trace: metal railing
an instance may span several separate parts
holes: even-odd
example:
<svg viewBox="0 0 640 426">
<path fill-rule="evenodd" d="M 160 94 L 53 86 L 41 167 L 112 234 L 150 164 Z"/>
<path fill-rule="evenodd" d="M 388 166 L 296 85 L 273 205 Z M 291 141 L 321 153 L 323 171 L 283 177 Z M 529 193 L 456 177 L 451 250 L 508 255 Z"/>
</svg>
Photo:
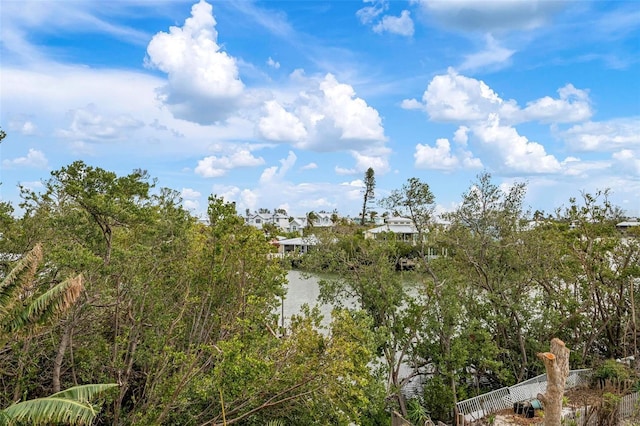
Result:
<svg viewBox="0 0 640 426">
<path fill-rule="evenodd" d="M 514 403 L 520 402 L 536 398 L 539 393 L 545 393 L 547 382 L 547 375 L 543 374 L 510 387 L 506 387 L 463 401 L 457 403 L 456 405 L 459 415 L 464 417 L 465 422 L 473 422 L 493 413 L 504 409 L 513 407 Z M 565 388 L 569 389 L 588 382 L 591 374 L 591 369 L 582 369 L 578 370 L 571 370 L 567 378 Z"/>
</svg>

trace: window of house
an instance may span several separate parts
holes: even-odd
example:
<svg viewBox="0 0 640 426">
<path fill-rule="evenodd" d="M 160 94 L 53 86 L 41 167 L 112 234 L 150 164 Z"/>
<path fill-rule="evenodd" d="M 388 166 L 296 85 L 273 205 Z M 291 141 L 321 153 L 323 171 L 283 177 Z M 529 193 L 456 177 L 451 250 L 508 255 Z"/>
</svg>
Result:
<svg viewBox="0 0 640 426">
<path fill-rule="evenodd" d="M 256 224 L 260 224 L 261 223 L 261 219 L 256 218 L 255 221 Z"/>
</svg>

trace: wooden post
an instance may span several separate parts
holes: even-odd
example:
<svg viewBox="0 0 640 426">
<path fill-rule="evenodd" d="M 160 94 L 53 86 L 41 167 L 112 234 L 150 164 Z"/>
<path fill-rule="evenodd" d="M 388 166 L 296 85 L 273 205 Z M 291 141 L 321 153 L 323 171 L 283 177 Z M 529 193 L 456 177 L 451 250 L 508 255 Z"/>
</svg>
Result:
<svg viewBox="0 0 640 426">
<path fill-rule="evenodd" d="M 569 373 L 569 357 L 570 351 L 560 339 L 555 338 L 551 340 L 550 352 L 538 353 L 536 356 L 544 362 L 547 373 L 547 388 L 545 394 L 538 394 L 538 398 L 542 401 L 544 408 L 544 426 L 561 426 L 562 404 L 566 380 Z"/>
</svg>

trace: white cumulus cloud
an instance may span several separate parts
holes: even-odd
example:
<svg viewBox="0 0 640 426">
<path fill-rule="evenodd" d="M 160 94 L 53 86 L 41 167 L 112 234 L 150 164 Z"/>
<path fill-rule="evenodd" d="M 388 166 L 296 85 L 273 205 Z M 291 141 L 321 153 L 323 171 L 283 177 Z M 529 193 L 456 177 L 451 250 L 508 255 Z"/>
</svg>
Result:
<svg viewBox="0 0 640 426">
<path fill-rule="evenodd" d="M 559 124 L 589 121 L 593 113 L 588 91 L 568 84 L 558 90 L 558 98 L 547 96 L 527 102 L 525 107 L 521 107 L 514 99 L 502 99 L 489 85 L 480 80 L 462 75 L 450 68 L 446 74 L 435 76 L 428 85 L 422 97 L 422 102 L 412 99 L 404 100 L 403 107 L 415 109 L 419 107 L 425 110 L 432 121 L 458 123 L 458 129 L 454 134 L 453 140 L 462 148 L 469 144 L 474 149 L 489 156 L 481 162 L 505 173 L 543 174 L 548 173 L 567 173 L 570 165 L 575 170 L 574 164 L 561 162 L 553 155 L 548 152 L 543 144 L 533 141 L 521 134 L 515 126 L 522 123 L 535 122 L 551 124 L 552 130 L 571 144 L 583 147 L 583 150 L 596 150 L 606 146 L 627 147 L 623 144 L 638 143 L 639 126 L 637 120 L 616 120 L 606 123 L 590 123 L 577 124 L 565 131 L 557 130 Z M 463 159 L 466 159 L 468 167 L 479 165 L 480 160 L 469 150 L 452 150 L 447 139 L 439 139 L 434 146 L 421 144 L 416 147 L 416 166 L 448 170 L 464 165 Z"/>
<path fill-rule="evenodd" d="M 359 19 L 361 23 L 365 24 L 369 24 L 371 23 L 386 10 L 388 9 L 388 1 L 384 0 L 364 0 L 364 3 L 368 3 L 372 6 L 366 6 L 360 9 L 356 13 L 356 15 Z"/>
<path fill-rule="evenodd" d="M 386 32 L 411 37 L 414 33 L 414 24 L 412 19 L 408 10 L 403 10 L 400 16 L 396 17 L 397 16 L 385 15 L 373 28 L 373 32 L 380 33 Z"/>
<path fill-rule="evenodd" d="M 565 131 L 560 132 L 560 136 L 565 139 L 571 148 L 580 151 L 603 151 L 621 148 L 640 148 L 640 117 L 631 117 L 622 119 L 615 119 L 607 121 L 597 122 L 589 121 L 581 124 L 577 124 Z"/>
<path fill-rule="evenodd" d="M 28 118 L 24 117 L 14 117 L 9 121 L 8 126 L 9 131 L 15 131 L 28 136 L 36 134 L 37 129 L 36 125 Z"/>
<path fill-rule="evenodd" d="M 303 123 L 292 113 L 287 111 L 276 101 L 272 100 L 265 103 L 264 109 L 266 115 L 261 118 L 258 125 L 258 129 L 261 135 L 265 138 L 272 141 L 294 141 L 304 140 L 307 136 L 307 132 Z"/>
<path fill-rule="evenodd" d="M 593 113 L 591 107 L 588 92 L 584 90 L 576 89 L 572 84 L 568 84 L 558 90 L 559 95 L 559 99 L 555 99 L 548 96 L 529 102 L 525 108 L 521 111 L 521 117 L 520 121 L 536 121 L 556 123 L 566 123 L 584 121 L 589 119 Z"/>
<path fill-rule="evenodd" d="M 264 104 L 263 115 L 259 120 L 256 129 L 259 135 L 269 141 L 287 143 L 296 148 L 320 152 L 349 152 L 356 161 L 356 166 L 352 170 L 356 172 L 370 167 L 360 168 L 366 162 L 380 166 L 380 173 L 388 168 L 387 159 L 391 151 L 384 145 L 387 141 L 379 112 L 357 96 L 352 86 L 338 81 L 334 75 L 328 74 L 321 78 L 308 78 L 299 72 L 294 72 L 290 78 L 304 87 L 294 96 L 281 96 L 281 99 L 268 101 Z"/>
<path fill-rule="evenodd" d="M 455 153 L 452 152 L 451 145 L 448 139 L 444 138 L 436 139 L 436 143 L 434 147 L 424 144 L 417 144 L 414 155 L 416 168 L 423 169 L 439 170 L 448 172 L 460 169 L 477 169 L 482 167 L 482 163 L 478 158 L 474 158 L 471 152 L 460 149 Z"/>
<path fill-rule="evenodd" d="M 192 7 L 190 18 L 186 19 L 183 27 L 171 27 L 168 33 L 162 31 L 153 37 L 147 48 L 148 64 L 166 73 L 168 77 L 168 83 L 159 90 L 160 99 L 167 105 L 176 117 L 202 124 L 211 124 L 227 118 L 237 106 L 245 86 L 239 78 L 238 68 L 235 58 L 223 51 L 217 41 L 218 35 L 212 6 L 203 0 Z"/>
<path fill-rule="evenodd" d="M 423 95 L 423 101 L 427 112 L 433 121 L 472 121 L 486 119 L 489 114 L 499 111 L 504 102 L 487 84 L 482 81 L 457 74 L 454 69 L 449 69 L 447 74 L 435 76 L 429 84 Z"/>
<path fill-rule="evenodd" d="M 260 157 L 254 157 L 248 149 L 240 149 L 231 154 L 218 156 L 209 156 L 199 161 L 195 169 L 195 173 L 204 177 L 220 177 L 226 175 L 229 170 L 241 167 L 252 167 L 264 164 L 264 160 Z"/>
<path fill-rule="evenodd" d="M 189 199 L 192 200 L 201 197 L 201 193 L 198 191 L 191 188 L 183 188 L 181 192 L 181 198 L 185 199 Z"/>
<path fill-rule="evenodd" d="M 279 69 L 281 65 L 280 64 L 279 62 L 274 60 L 273 58 L 269 57 L 267 61 L 267 65 L 275 69 Z"/>
<path fill-rule="evenodd" d="M 292 168 L 297 160 L 297 157 L 293 151 L 289 151 L 287 158 L 280 160 L 281 167 L 273 166 L 268 168 L 264 170 L 259 180 L 260 184 L 263 185 L 270 184 L 274 182 L 282 181 L 286 175 L 288 171 Z"/>
<path fill-rule="evenodd" d="M 465 126 L 461 126 L 455 131 L 454 136 L 454 141 L 458 144 L 462 146 L 466 146 L 468 141 L 468 136 L 469 128 Z"/>
<path fill-rule="evenodd" d="M 486 122 L 477 124 L 472 128 L 474 136 L 479 140 L 482 146 L 493 153 L 494 167 L 504 172 L 537 173 L 555 173 L 561 171 L 561 166 L 559 162 L 554 156 L 547 153 L 543 145 L 533 141 L 529 141 L 527 137 L 519 134 L 514 127 L 501 125 L 498 115 L 493 114 Z"/>
<path fill-rule="evenodd" d="M 390 166 L 388 162 L 388 157 L 391 151 L 387 149 L 382 149 L 377 152 L 372 152 L 368 155 L 355 151 L 351 152 L 352 157 L 356 160 L 355 167 L 356 172 L 363 172 L 371 167 L 379 174 L 385 174 L 390 170 Z"/>
<path fill-rule="evenodd" d="M 483 121 L 493 114 L 498 114 L 503 122 L 512 124 L 526 122 L 537 121 L 545 123 L 563 123 L 583 121 L 589 119 L 593 113 L 588 91 L 575 88 L 572 84 L 568 84 L 558 90 L 559 98 L 553 98 L 548 96 L 528 102 L 525 108 L 521 108 L 516 101 L 511 99 L 507 100 L 503 99 L 490 87 L 484 81 L 461 75 L 451 67 L 446 74 L 435 76 L 428 85 L 423 95 L 421 103 L 414 99 L 404 100 L 402 106 L 407 109 L 424 108 L 433 121 L 450 122 L 462 122 Z"/>
<path fill-rule="evenodd" d="M 419 101 L 414 98 L 410 99 L 406 99 L 402 100 L 401 104 L 401 108 L 409 110 L 422 109 L 424 109 L 424 105 Z"/>
<path fill-rule="evenodd" d="M 450 145 L 449 141 L 446 138 L 436 139 L 436 146 L 434 147 L 427 145 L 418 144 L 414 155 L 416 168 L 420 168 L 451 171 L 459 166 L 459 160 L 451 154 Z"/>
<path fill-rule="evenodd" d="M 44 169 L 48 168 L 48 161 L 44 153 L 41 151 L 33 149 L 29 149 L 28 153 L 24 156 L 9 160 L 9 159 L 3 161 L 2 163 L 3 167 L 10 168 L 17 168 L 24 167 Z"/>
<path fill-rule="evenodd" d="M 306 82 L 309 86 L 307 90 L 300 92 L 298 96 L 287 104 L 271 100 L 265 104 L 265 115 L 259 120 L 258 131 L 265 139 L 275 141 L 289 140 L 295 147 L 317 151 L 333 151 L 360 150 L 374 143 L 382 143 L 386 141 L 381 119 L 377 111 L 356 95 L 352 86 L 338 82 L 335 76 L 328 74 L 320 80 L 310 79 Z M 296 74 L 291 78 L 304 79 L 302 75 Z"/>
</svg>

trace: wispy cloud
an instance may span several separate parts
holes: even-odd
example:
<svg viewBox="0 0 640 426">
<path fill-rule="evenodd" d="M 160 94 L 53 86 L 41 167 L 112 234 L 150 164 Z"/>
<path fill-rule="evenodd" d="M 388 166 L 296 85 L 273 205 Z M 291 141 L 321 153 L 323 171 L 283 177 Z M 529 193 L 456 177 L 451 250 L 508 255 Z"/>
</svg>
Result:
<svg viewBox="0 0 640 426">
<path fill-rule="evenodd" d="M 464 62 L 459 67 L 460 71 L 476 70 L 482 68 L 500 69 L 510 65 L 510 60 L 515 51 L 501 46 L 495 38 L 489 34 L 485 38 L 486 43 L 484 49 L 478 52 L 472 54 L 466 55 Z"/>
</svg>

